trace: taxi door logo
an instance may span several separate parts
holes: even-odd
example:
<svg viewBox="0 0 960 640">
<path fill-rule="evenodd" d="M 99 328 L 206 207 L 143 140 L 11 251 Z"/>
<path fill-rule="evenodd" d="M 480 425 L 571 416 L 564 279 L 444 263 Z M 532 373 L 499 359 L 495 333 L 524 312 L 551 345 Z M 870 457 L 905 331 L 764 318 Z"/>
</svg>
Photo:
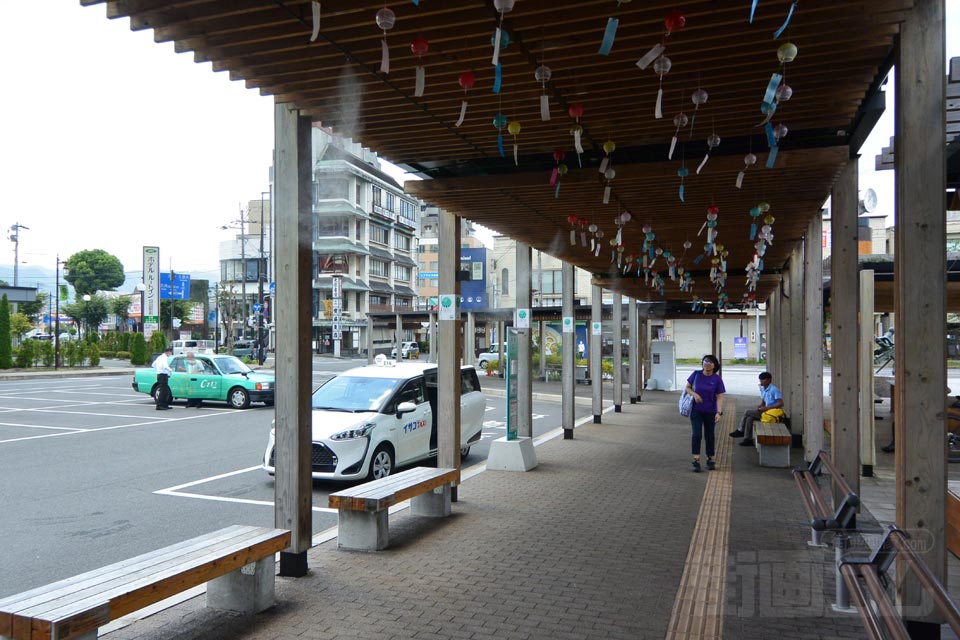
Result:
<svg viewBox="0 0 960 640">
<path fill-rule="evenodd" d="M 405 424 L 403 427 L 403 433 L 411 433 L 421 428 L 425 428 L 427 425 L 427 420 L 418 420 Z"/>
<path fill-rule="evenodd" d="M 200 383 L 200 388 L 203 389 L 209 388 L 210 389 L 217 389 L 218 385 L 218 380 L 202 380 Z"/>
</svg>

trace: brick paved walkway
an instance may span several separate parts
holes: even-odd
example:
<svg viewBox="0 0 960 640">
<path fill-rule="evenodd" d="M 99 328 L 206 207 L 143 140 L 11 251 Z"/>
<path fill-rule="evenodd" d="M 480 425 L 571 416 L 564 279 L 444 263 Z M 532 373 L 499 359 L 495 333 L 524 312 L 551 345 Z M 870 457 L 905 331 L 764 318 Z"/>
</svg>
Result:
<svg viewBox="0 0 960 640">
<path fill-rule="evenodd" d="M 301 579 L 278 578 L 278 605 L 264 614 L 249 616 L 205 610 L 203 597 L 194 598 L 107 635 L 110 640 L 212 639 L 325 639 L 392 638 L 488 640 L 499 639 L 654 639 L 687 637 L 752 639 L 865 638 L 858 617 L 833 613 L 832 551 L 809 550 L 805 515 L 789 470 L 757 467 L 753 448 L 733 446 L 726 434 L 735 417 L 730 415 L 718 429 L 718 440 L 724 437 L 718 473 L 690 473 L 689 422 L 676 413 L 676 394 L 648 392 L 640 405 L 624 404 L 622 413 L 605 412 L 602 424 L 579 426 L 574 440 L 552 439 L 537 446 L 538 468 L 526 474 L 486 471 L 463 482 L 453 516 L 441 521 L 413 518 L 404 511 L 391 516 L 391 549 L 373 554 L 338 551 L 333 540 L 309 551 L 310 575 Z M 709 610 L 717 624 L 670 625 L 687 562 L 687 573 L 711 562 L 700 583 L 714 585 L 701 607 L 688 608 L 687 618 Z M 695 529 L 703 545 L 691 547 Z"/>
</svg>

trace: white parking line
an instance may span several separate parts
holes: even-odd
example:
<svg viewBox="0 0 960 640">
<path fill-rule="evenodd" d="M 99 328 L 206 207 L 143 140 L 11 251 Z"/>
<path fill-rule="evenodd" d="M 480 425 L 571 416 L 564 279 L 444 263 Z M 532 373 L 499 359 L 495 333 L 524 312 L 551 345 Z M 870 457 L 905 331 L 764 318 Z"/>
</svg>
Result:
<svg viewBox="0 0 960 640">
<path fill-rule="evenodd" d="M 154 494 L 221 502 L 267 506 L 274 507 L 274 501 L 267 501 L 226 497 L 179 491 L 182 489 L 261 469 L 259 465 L 196 480 L 172 487 L 155 491 Z M 311 507 L 314 512 L 337 513 L 337 510 L 323 507 Z"/>
<path fill-rule="evenodd" d="M 9 426 L 26 428 L 37 429 L 52 429 L 70 431 L 70 432 L 87 431 L 86 429 L 67 427 L 61 427 L 41 425 L 26 424 L 6 422 L 0 422 L 0 426 Z M 0 441 L 1 442 L 7 442 L 5 441 Z"/>
<path fill-rule="evenodd" d="M 91 433 L 129 428 L 141 426 L 153 426 L 173 422 L 202 419 L 221 415 L 221 412 L 211 413 L 195 414 L 179 418 L 171 417 L 156 418 L 152 419 L 148 422 L 141 422 L 118 425 L 107 427 L 103 427 L 60 433 L 30 436 L 0 440 L 0 444 L 55 437 L 70 435 L 77 433 Z"/>
</svg>

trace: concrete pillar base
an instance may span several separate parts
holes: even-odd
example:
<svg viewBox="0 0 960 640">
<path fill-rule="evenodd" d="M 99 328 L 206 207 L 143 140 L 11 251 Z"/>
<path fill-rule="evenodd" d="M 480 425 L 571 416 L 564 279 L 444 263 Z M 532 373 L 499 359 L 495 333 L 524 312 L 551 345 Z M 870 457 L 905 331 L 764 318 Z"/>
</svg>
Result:
<svg viewBox="0 0 960 640">
<path fill-rule="evenodd" d="M 614 412 L 617 413 L 621 413 L 622 411 L 622 405 L 620 404 L 618 404 L 614 406 Z"/>
<path fill-rule="evenodd" d="M 564 429 L 563 438 L 565 440 L 570 440 L 574 439 L 574 429 Z"/>
<path fill-rule="evenodd" d="M 601 415 L 597 414 L 594 414 L 593 419 L 593 423 L 596 424 L 600 424 L 601 422 Z"/>
<path fill-rule="evenodd" d="M 279 575 L 289 577 L 302 577 L 307 574 L 308 568 L 307 552 L 294 552 L 280 551 L 280 566 Z"/>
<path fill-rule="evenodd" d="M 412 497 L 410 501 L 412 515 L 430 517 L 445 517 L 451 515 L 451 507 L 452 495 L 450 486 L 438 487 L 429 492 Z"/>
<path fill-rule="evenodd" d="M 258 613 L 274 605 L 275 589 L 275 556 L 272 554 L 225 575 L 211 580 L 207 583 L 207 606 L 211 608 L 246 613 Z"/>
<path fill-rule="evenodd" d="M 630 400 L 630 404 L 635 404 L 638 402 L 638 398 L 636 397 L 631 397 Z"/>
<path fill-rule="evenodd" d="M 491 444 L 486 465 L 488 470 L 522 471 L 529 471 L 537 466 L 536 456 L 531 437 L 526 437 L 508 441 L 505 437 L 494 440 Z"/>
<path fill-rule="evenodd" d="M 372 551 L 385 549 L 388 544 L 388 510 L 376 512 L 340 511 L 338 521 L 338 548 L 351 550 Z"/>
</svg>

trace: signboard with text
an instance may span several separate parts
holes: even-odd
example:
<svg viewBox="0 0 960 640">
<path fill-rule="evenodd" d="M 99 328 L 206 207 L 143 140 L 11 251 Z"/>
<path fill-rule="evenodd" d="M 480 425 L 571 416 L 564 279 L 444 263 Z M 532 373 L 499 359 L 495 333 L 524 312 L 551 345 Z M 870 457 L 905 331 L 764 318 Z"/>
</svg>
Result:
<svg viewBox="0 0 960 640">
<path fill-rule="evenodd" d="M 146 287 L 143 293 L 144 301 L 143 326 L 145 339 L 149 339 L 153 332 L 159 329 L 160 297 L 160 274 L 159 247 L 143 246 L 143 283 Z"/>
</svg>

